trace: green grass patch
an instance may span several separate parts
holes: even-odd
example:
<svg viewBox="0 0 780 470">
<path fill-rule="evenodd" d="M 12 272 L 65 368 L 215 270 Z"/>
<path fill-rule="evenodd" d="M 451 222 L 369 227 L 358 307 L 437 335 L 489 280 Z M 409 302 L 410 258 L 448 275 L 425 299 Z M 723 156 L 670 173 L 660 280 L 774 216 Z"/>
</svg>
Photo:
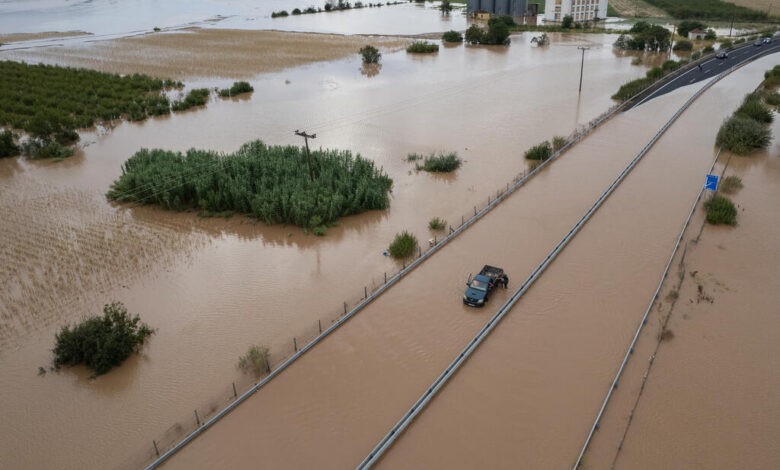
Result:
<svg viewBox="0 0 780 470">
<path fill-rule="evenodd" d="M 773 92 L 767 95 L 766 95 L 765 99 L 766 103 L 772 106 L 780 106 L 780 93 L 777 92 Z"/>
<path fill-rule="evenodd" d="M 341 217 L 389 207 L 389 191 L 393 181 L 371 161 L 346 151 L 330 150 L 314 150 L 310 153 L 315 181 L 310 181 L 305 148 L 292 146 L 268 146 L 258 140 L 244 145 L 236 153 L 221 155 L 215 152 L 192 149 L 185 154 L 162 150 L 140 150 L 122 165 L 122 174 L 112 185 L 107 194 L 108 199 L 159 205 L 166 209 L 179 210 L 193 208 L 213 212 L 229 211 L 256 217 L 269 224 L 291 223 L 301 227 L 313 228 L 334 223 Z"/>
<path fill-rule="evenodd" d="M 103 316 L 92 316 L 73 326 L 66 325 L 57 332 L 55 337 L 56 343 L 54 349 L 54 367 L 58 369 L 63 366 L 86 365 L 96 376 L 104 374 L 120 364 L 133 353 L 138 351 L 148 337 L 155 332 L 148 325 L 141 323 L 138 315 L 131 316 L 123 304 L 118 301 L 104 307 Z"/>
<path fill-rule="evenodd" d="M 245 81 L 234 82 L 230 88 L 221 89 L 218 94 L 222 97 L 231 97 L 246 93 L 249 93 L 254 91 L 253 87 L 249 83 Z"/>
<path fill-rule="evenodd" d="M 424 158 L 422 165 L 417 165 L 416 170 L 423 170 L 429 172 L 442 172 L 444 173 L 451 172 L 459 168 L 462 162 L 455 151 L 445 154 L 431 155 Z"/>
<path fill-rule="evenodd" d="M 731 194 L 744 187 L 741 179 L 737 176 L 729 176 L 724 178 L 720 185 L 719 190 L 726 194 Z"/>
<path fill-rule="evenodd" d="M 438 217 L 434 217 L 429 220 L 428 228 L 431 230 L 444 230 L 446 226 L 446 220 L 442 219 Z"/>
<path fill-rule="evenodd" d="M 553 153 L 551 144 L 547 141 L 545 141 L 532 147 L 524 153 L 525 158 L 531 160 L 544 161 L 548 159 Z"/>
<path fill-rule="evenodd" d="M 408 258 L 414 254 L 418 247 L 418 242 L 416 236 L 406 231 L 404 231 L 395 235 L 394 239 L 390 245 L 388 251 L 393 258 L 399 259 Z"/>
<path fill-rule="evenodd" d="M 431 53 L 438 52 L 440 46 L 437 44 L 430 43 L 426 41 L 414 41 L 405 49 L 409 53 Z"/>
<path fill-rule="evenodd" d="M 723 1 L 719 0 L 645 0 L 646 2 L 667 12 L 673 17 L 681 19 L 697 18 L 729 21 L 733 18 L 738 20 L 749 21 L 763 20 L 767 19 L 767 12 L 755 10 Z"/>
<path fill-rule="evenodd" d="M 723 224 L 732 226 L 736 225 L 737 210 L 732 201 L 725 197 L 718 194 L 715 194 L 712 198 L 705 202 L 704 206 L 706 211 L 706 221 L 711 224 L 716 225 Z"/>
</svg>

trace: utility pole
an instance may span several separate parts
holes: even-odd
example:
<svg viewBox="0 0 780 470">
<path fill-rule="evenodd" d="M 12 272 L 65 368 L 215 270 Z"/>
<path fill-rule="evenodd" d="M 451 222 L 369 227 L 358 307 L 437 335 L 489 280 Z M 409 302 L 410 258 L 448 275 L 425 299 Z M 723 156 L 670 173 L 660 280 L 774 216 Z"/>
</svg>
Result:
<svg viewBox="0 0 780 470">
<path fill-rule="evenodd" d="M 671 53 L 673 49 L 674 39 L 675 34 L 676 36 L 677 26 L 675 23 L 673 30 L 673 33 L 671 37 L 669 49 L 670 55 L 671 57 Z"/>
<path fill-rule="evenodd" d="M 579 84 L 579 91 L 581 94 L 582 87 L 582 83 L 584 67 L 584 55 L 585 51 L 590 49 L 590 47 L 578 47 L 578 49 L 582 51 L 581 68 L 581 72 Z"/>
<path fill-rule="evenodd" d="M 295 129 L 294 133 L 299 136 L 304 137 L 307 155 L 308 167 L 311 181 L 313 182 L 314 180 L 312 167 L 309 147 L 308 144 L 308 138 L 316 139 L 316 134 L 312 134 L 310 135 L 305 132 L 301 132 Z"/>
<path fill-rule="evenodd" d="M 735 13 L 733 11 L 732 16 L 730 28 L 729 38 L 733 37 L 732 36 L 733 26 L 735 17 Z"/>
</svg>

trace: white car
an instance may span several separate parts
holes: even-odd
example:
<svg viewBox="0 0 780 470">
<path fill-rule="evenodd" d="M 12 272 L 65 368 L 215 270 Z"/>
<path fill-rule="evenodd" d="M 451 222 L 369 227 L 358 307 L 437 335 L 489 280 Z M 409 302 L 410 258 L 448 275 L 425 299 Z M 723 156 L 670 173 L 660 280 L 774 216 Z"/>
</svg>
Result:
<svg viewBox="0 0 780 470">
<path fill-rule="evenodd" d="M 766 44 L 770 44 L 771 42 L 771 38 L 769 37 L 765 37 L 767 38 L 763 38 L 763 43 Z"/>
</svg>

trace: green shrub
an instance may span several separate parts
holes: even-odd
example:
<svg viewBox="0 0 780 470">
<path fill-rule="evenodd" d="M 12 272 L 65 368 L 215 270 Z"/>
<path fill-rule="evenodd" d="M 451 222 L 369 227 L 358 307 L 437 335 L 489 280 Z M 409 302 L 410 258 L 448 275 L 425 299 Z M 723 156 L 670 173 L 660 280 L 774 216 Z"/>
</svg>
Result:
<svg viewBox="0 0 780 470">
<path fill-rule="evenodd" d="M 712 29 L 708 29 L 704 37 L 705 40 L 716 40 L 717 38 L 716 32 Z"/>
<path fill-rule="evenodd" d="M 463 40 L 463 36 L 458 31 L 450 30 L 452 31 L 445 32 L 442 37 L 443 42 L 462 42 Z"/>
<path fill-rule="evenodd" d="M 410 155 L 409 153 L 406 160 L 410 162 L 416 161 L 420 160 L 424 158 L 423 155 L 415 153 L 411 153 Z"/>
<path fill-rule="evenodd" d="M 555 153 L 556 152 L 561 149 L 566 145 L 567 141 L 565 137 L 559 136 L 554 136 L 552 140 L 552 149 Z"/>
<path fill-rule="evenodd" d="M 253 92 L 254 90 L 252 86 L 248 82 L 244 81 L 240 81 L 238 82 L 234 82 L 231 88 L 227 88 L 220 90 L 219 95 L 222 97 L 230 97 L 239 95 L 245 93 Z"/>
<path fill-rule="evenodd" d="M 410 53 L 433 53 L 439 51 L 439 45 L 437 44 L 430 43 L 426 41 L 413 41 L 405 50 Z"/>
<path fill-rule="evenodd" d="M 44 138 L 29 138 L 22 146 L 21 151 L 27 158 L 34 159 L 50 159 L 61 160 L 73 156 L 75 152 L 73 149 L 63 146 L 55 141 Z"/>
<path fill-rule="evenodd" d="M 707 201 L 704 205 L 706 212 L 706 220 L 708 223 L 716 225 L 723 224 L 734 226 L 736 223 L 737 210 L 733 203 L 729 199 L 718 194 L 714 194 L 712 198 Z"/>
<path fill-rule="evenodd" d="M 664 76 L 664 70 L 660 67 L 655 67 L 647 71 L 646 76 L 649 79 L 654 81 Z"/>
<path fill-rule="evenodd" d="M 689 32 L 695 29 L 703 30 L 708 26 L 700 21 L 690 20 L 684 20 L 679 23 L 677 29 L 679 35 L 683 37 L 687 37 Z"/>
<path fill-rule="evenodd" d="M 524 155 L 526 159 L 544 161 L 548 159 L 552 154 L 552 145 L 547 141 L 545 141 L 532 147 L 526 151 Z"/>
<path fill-rule="evenodd" d="M 767 95 L 765 98 L 766 103 L 772 106 L 780 106 L 780 93 L 776 92 Z"/>
<path fill-rule="evenodd" d="M 720 41 L 720 48 L 721 50 L 725 50 L 729 49 L 733 47 L 733 43 L 731 40 L 727 39 Z"/>
<path fill-rule="evenodd" d="M 442 0 L 442 1 L 439 7 L 440 11 L 447 13 L 451 11 L 453 8 L 449 0 Z"/>
<path fill-rule="evenodd" d="M 692 53 L 690 57 L 691 60 L 696 60 L 700 59 L 702 55 L 701 51 L 696 51 Z"/>
<path fill-rule="evenodd" d="M 477 24 L 473 24 L 466 30 L 465 37 L 465 41 L 471 44 L 478 44 L 482 43 L 485 33 Z"/>
<path fill-rule="evenodd" d="M 741 178 L 734 176 L 729 176 L 724 178 L 720 185 L 718 189 L 722 192 L 726 194 L 730 194 L 735 192 L 739 189 L 743 188 L 743 184 Z"/>
<path fill-rule="evenodd" d="M 431 230 L 444 230 L 446 226 L 446 221 L 437 217 L 432 217 L 429 222 L 428 227 Z"/>
<path fill-rule="evenodd" d="M 389 247 L 388 251 L 393 258 L 400 259 L 407 258 L 413 255 L 418 247 L 418 242 L 415 235 L 411 234 L 404 230 L 403 232 L 396 235 Z"/>
<path fill-rule="evenodd" d="M 764 75 L 765 79 L 762 86 L 766 89 L 771 89 L 780 86 L 780 65 L 776 65 L 771 70 L 766 71 Z"/>
<path fill-rule="evenodd" d="M 16 144 L 16 140 L 18 137 L 16 134 L 9 130 L 2 130 L 0 133 L 0 158 L 13 157 L 19 155 L 21 151 L 20 147 Z"/>
<path fill-rule="evenodd" d="M 741 44 L 746 42 L 746 39 L 744 38 L 739 38 L 734 41 L 734 44 Z"/>
<path fill-rule="evenodd" d="M 288 223 L 311 228 L 336 222 L 340 217 L 389 207 L 388 192 L 393 181 L 371 161 L 346 151 L 326 150 L 311 150 L 311 161 L 315 180 L 310 181 L 306 148 L 291 146 L 268 146 L 258 140 L 244 145 L 235 153 L 223 155 L 214 152 L 191 149 L 185 154 L 162 150 L 140 150 L 123 164 L 122 174 L 113 184 L 106 196 L 111 200 L 157 204 L 166 209 L 180 210 L 193 207 L 214 212 L 229 211 L 254 216 L 269 224 Z"/>
<path fill-rule="evenodd" d="M 206 88 L 200 88 L 198 89 L 193 89 L 189 91 L 184 100 L 173 102 L 172 107 L 173 111 L 183 111 L 192 108 L 192 107 L 205 105 L 211 92 Z"/>
<path fill-rule="evenodd" d="M 618 92 L 611 97 L 613 100 L 626 101 L 650 85 L 654 80 L 647 78 L 641 78 L 630 81 L 624 84 L 619 88 Z"/>
<path fill-rule="evenodd" d="M 370 45 L 366 45 L 359 50 L 359 54 L 362 56 L 362 60 L 364 64 L 371 64 L 378 63 L 381 59 L 381 54 L 377 48 Z"/>
<path fill-rule="evenodd" d="M 491 18 L 488 23 L 488 31 L 483 37 L 482 44 L 495 45 L 508 45 L 510 42 L 509 36 L 510 34 L 509 27 L 506 22 L 500 18 Z"/>
<path fill-rule="evenodd" d="M 741 155 L 746 155 L 758 149 L 767 147 L 771 140 L 771 132 L 767 126 L 752 119 L 736 116 L 732 116 L 723 123 L 717 135 L 716 144 L 731 152 Z"/>
<path fill-rule="evenodd" d="M 688 40 L 679 40 L 674 44 L 673 49 L 673 50 L 678 51 L 691 51 L 693 48 L 693 42 Z"/>
<path fill-rule="evenodd" d="M 272 12 L 271 17 L 274 18 L 281 17 L 285 17 L 289 16 L 288 12 L 285 10 L 281 10 L 283 11 L 276 12 Z"/>
<path fill-rule="evenodd" d="M 451 172 L 458 169 L 462 162 L 455 151 L 447 154 L 432 155 L 425 157 L 422 165 L 417 164 L 417 170 L 423 170 L 429 172 Z"/>
<path fill-rule="evenodd" d="M 241 370 L 253 372 L 256 376 L 260 376 L 270 370 L 270 364 L 268 358 L 269 352 L 269 348 L 263 345 L 253 345 L 248 349 L 247 353 L 239 358 L 238 366 Z"/>
<path fill-rule="evenodd" d="M 543 47 L 549 45 L 550 41 L 549 37 L 546 33 L 542 33 L 540 36 L 532 37 L 531 42 Z"/>
<path fill-rule="evenodd" d="M 735 111 L 734 115 L 745 118 L 752 119 L 760 123 L 770 124 L 773 120 L 773 112 L 761 102 L 760 97 L 755 94 L 748 94 L 745 98 L 741 106 Z"/>
<path fill-rule="evenodd" d="M 138 315 L 131 316 L 121 302 L 114 302 L 104 306 L 103 316 L 93 316 L 72 327 L 68 325 L 61 328 L 55 337 L 56 343 L 53 350 L 55 368 L 84 364 L 96 375 L 102 375 L 121 363 L 134 352 L 138 352 L 148 336 L 155 332 L 147 325 L 140 322 Z"/>
<path fill-rule="evenodd" d="M 292 15 L 301 15 L 302 12 L 301 11 L 299 8 L 296 8 L 292 10 Z"/>
<path fill-rule="evenodd" d="M 562 20 L 561 25 L 562 29 L 563 28 L 569 29 L 573 27 L 574 20 L 572 16 L 570 15 L 565 15 Z"/>
<path fill-rule="evenodd" d="M 714 52 L 714 47 L 711 45 L 709 45 L 702 49 L 702 53 L 705 54 L 709 54 Z"/>
<path fill-rule="evenodd" d="M 661 67 L 662 69 L 665 73 L 676 70 L 680 65 L 677 61 L 673 60 L 667 60 L 665 61 L 664 61 Z"/>
</svg>

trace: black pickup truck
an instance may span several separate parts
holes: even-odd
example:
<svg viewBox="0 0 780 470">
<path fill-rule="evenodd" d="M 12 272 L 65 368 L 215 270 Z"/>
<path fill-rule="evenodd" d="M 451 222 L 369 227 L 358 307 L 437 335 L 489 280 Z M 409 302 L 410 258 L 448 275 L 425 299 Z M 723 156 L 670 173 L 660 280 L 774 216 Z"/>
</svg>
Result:
<svg viewBox="0 0 780 470">
<path fill-rule="evenodd" d="M 470 306 L 483 307 L 488 300 L 489 296 L 493 289 L 499 285 L 503 285 L 504 289 L 508 287 L 508 277 L 501 268 L 485 265 L 480 272 L 480 273 L 473 277 L 469 276 L 467 283 L 467 288 L 463 297 L 463 303 Z"/>
</svg>

